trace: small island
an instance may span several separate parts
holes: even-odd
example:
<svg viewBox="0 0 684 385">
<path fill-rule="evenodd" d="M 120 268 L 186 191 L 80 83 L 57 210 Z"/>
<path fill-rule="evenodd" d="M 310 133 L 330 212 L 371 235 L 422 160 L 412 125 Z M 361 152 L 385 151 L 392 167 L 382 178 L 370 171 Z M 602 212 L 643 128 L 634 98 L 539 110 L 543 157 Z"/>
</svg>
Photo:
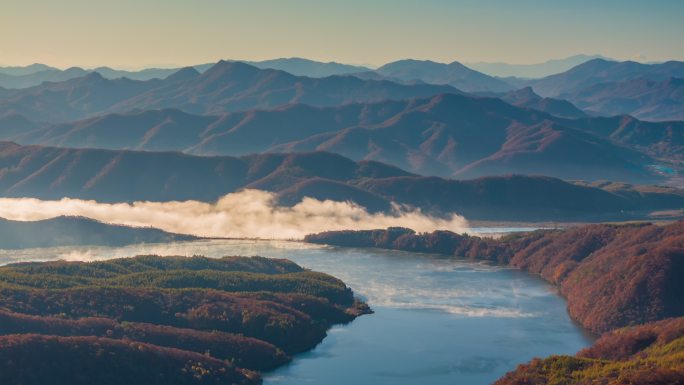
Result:
<svg viewBox="0 0 684 385">
<path fill-rule="evenodd" d="M 257 257 L 226 257 L 222 258 L 139 256 L 99 262 L 63 262 L 21 263 L 0 267 L 0 383 L 7 384 L 165 384 L 261 384 L 260 371 L 273 369 L 290 361 L 292 355 L 312 348 L 322 341 L 332 324 L 346 323 L 370 311 L 343 282 L 329 275 L 307 270 L 288 260 Z"/>
</svg>

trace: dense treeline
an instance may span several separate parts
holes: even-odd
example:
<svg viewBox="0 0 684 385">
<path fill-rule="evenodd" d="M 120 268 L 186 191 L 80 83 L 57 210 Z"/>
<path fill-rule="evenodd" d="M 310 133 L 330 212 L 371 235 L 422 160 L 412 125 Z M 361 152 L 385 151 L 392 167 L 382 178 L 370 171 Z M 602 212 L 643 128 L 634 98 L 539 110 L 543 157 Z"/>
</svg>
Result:
<svg viewBox="0 0 684 385">
<path fill-rule="evenodd" d="M 108 357 L 124 354 L 124 346 L 143 346 L 138 365 L 158 365 L 159 375 L 144 383 L 194 383 L 190 382 L 165 382 L 166 376 L 176 376 L 175 370 L 195 370 L 196 383 L 257 383 L 259 375 L 238 368 L 269 370 L 290 361 L 288 355 L 309 349 L 321 341 L 332 324 L 350 321 L 369 310 L 364 304 L 355 301 L 351 290 L 334 277 L 305 270 L 290 261 L 255 257 L 225 257 L 220 259 L 175 257 L 142 256 L 93 263 L 69 262 L 22 263 L 0 267 L 0 331 L 18 357 L 24 357 L 37 344 L 44 343 L 46 351 L 67 355 L 71 350 L 92 368 L 101 367 L 104 372 L 118 367 L 130 372 L 113 377 L 124 382 L 127 375 L 153 376 L 154 369 L 128 369 L 136 362 L 102 363 Z M 32 361 L 23 361 L 15 368 L 7 367 L 14 376 L 8 383 L 39 384 L 39 377 L 32 377 L 18 369 L 23 366 L 28 371 L 47 369 L 34 365 Z M 209 361 L 177 365 L 175 356 L 163 357 L 168 352 L 180 352 L 177 357 L 200 354 Z M 65 381 L 57 383 L 99 383 L 98 376 Z M 87 347 L 89 343 L 103 346 L 100 350 Z M 19 337 L 33 334 L 44 337 Z"/>
<path fill-rule="evenodd" d="M 569 314 L 592 332 L 601 333 L 615 328 L 684 315 L 684 279 L 684 221 L 666 225 L 638 224 L 616 225 L 591 225 L 575 227 L 564 230 L 544 230 L 512 235 L 498 239 L 484 238 L 441 231 L 425 234 L 417 234 L 410 229 L 392 228 L 387 230 L 328 232 L 306 236 L 308 242 L 345 246 L 376 247 L 421 252 L 427 252 L 507 264 L 540 275 L 548 281 L 559 286 L 561 293 L 567 298 Z"/>
<path fill-rule="evenodd" d="M 81 262 L 54 261 L 44 262 L 30 262 L 18 263 L 2 267 L 0 271 L 12 271 L 35 274 L 56 274 L 72 276 L 80 276 L 106 278 L 119 275 L 152 271 L 185 270 L 205 270 L 250 272 L 266 274 L 279 274 L 305 271 L 294 262 L 284 259 L 267 258 L 258 256 L 252 257 L 230 256 L 219 258 L 209 258 L 201 256 L 196 256 L 189 258 L 182 256 L 168 256 L 162 257 L 154 255 L 141 255 L 134 258 L 122 258 L 85 263 Z"/>
<path fill-rule="evenodd" d="M 51 289 L 61 289 L 81 287 L 128 287 L 180 289 L 185 288 L 200 288 L 234 292 L 247 292 L 264 291 L 307 294 L 328 299 L 335 304 L 348 305 L 353 304 L 353 295 L 343 282 L 329 275 L 305 270 L 289 261 L 261 258 L 227 257 L 217 260 L 201 257 L 197 257 L 188 261 L 185 257 L 140 256 L 133 261 L 122 259 L 91 263 L 57 261 L 40 264 L 32 263 L 18 264 L 0 268 L 0 283 L 23 287 Z"/>
<path fill-rule="evenodd" d="M 506 236 L 499 239 L 485 238 L 443 231 L 421 234 L 402 228 L 390 228 L 385 230 L 327 232 L 307 236 L 306 241 L 349 247 L 374 247 L 430 253 L 510 265 L 540 275 L 546 280 L 557 285 L 567 300 L 570 315 L 591 331 L 598 333 L 607 332 L 595 344 L 574 357 L 558 356 L 535 360 L 519 367 L 498 381 L 496 385 L 590 385 L 661 385 L 684 384 L 684 259 L 684 221 L 666 225 L 638 224 L 581 226 L 562 230 L 543 230 Z"/>
<path fill-rule="evenodd" d="M 259 375 L 237 368 L 228 362 L 197 353 L 136 342 L 92 337 L 63 337 L 28 334 L 4 336 L 0 337 L 0 383 L 6 384 L 105 385 L 138 384 L 163 385 L 214 384 L 260 384 Z"/>
<path fill-rule="evenodd" d="M 553 384 L 576 385 L 586 384 L 599 385 L 672 385 L 684 384 L 684 316 L 630 328 L 620 329 L 603 335 L 592 347 L 579 352 L 576 356 L 554 356 L 544 359 L 536 359 L 527 364 L 519 365 L 517 369 L 507 374 L 494 385 L 542 385 Z"/>
<path fill-rule="evenodd" d="M 147 343 L 165 347 L 171 347 L 204 354 L 208 352 L 212 357 L 231 361 L 240 367 L 255 370 L 269 370 L 288 362 L 290 357 L 270 343 L 258 339 L 216 331 L 204 331 L 146 323 L 122 322 L 107 318 L 86 317 L 78 319 L 50 316 L 34 316 L 4 311 L 0 311 L 0 335 L 21 334 L 29 333 L 62 336 L 92 336 L 115 339 L 124 339 Z"/>
</svg>

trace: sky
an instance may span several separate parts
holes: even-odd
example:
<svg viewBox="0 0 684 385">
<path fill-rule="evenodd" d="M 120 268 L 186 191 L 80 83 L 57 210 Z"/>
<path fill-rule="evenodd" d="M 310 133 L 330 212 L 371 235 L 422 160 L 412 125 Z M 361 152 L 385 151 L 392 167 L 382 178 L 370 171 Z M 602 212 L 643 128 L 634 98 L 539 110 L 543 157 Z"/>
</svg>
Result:
<svg viewBox="0 0 684 385">
<path fill-rule="evenodd" d="M 378 65 L 404 58 L 428 59 L 437 61 L 533 63 L 580 54 L 597 54 L 621 60 L 657 61 L 684 60 L 684 0 L 635 0 L 456 0 L 176 0 L 0 0 L 0 65 L 24 65 L 38 62 L 65 68 L 72 66 L 95 67 L 102 65 L 118 68 L 173 67 L 211 62 L 221 59 L 260 60 L 284 57 L 303 57 L 315 60 L 370 65 Z"/>
</svg>

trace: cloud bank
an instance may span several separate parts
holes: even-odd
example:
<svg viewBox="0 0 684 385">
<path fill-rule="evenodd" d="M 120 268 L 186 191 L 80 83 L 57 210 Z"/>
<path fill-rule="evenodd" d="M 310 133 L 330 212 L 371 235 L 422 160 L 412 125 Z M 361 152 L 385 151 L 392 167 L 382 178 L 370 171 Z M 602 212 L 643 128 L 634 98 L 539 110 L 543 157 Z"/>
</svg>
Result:
<svg viewBox="0 0 684 385">
<path fill-rule="evenodd" d="M 364 208 L 349 202 L 322 201 L 307 197 L 296 206 L 288 207 L 276 205 L 276 194 L 258 190 L 245 190 L 225 195 L 214 203 L 191 201 L 115 203 L 102 203 L 94 201 L 67 198 L 52 201 L 29 198 L 0 198 L 0 216 L 8 219 L 25 221 L 46 219 L 61 215 L 84 216 L 104 222 L 134 226 L 151 226 L 171 232 L 210 237 L 254 238 L 277 239 L 302 239 L 306 234 L 330 230 L 355 230 L 385 228 L 392 226 L 408 227 L 420 232 L 440 229 L 461 232 L 467 228 L 467 222 L 463 217 L 455 214 L 446 219 L 426 215 L 419 210 L 408 210 L 395 206 L 393 213 L 368 213 Z"/>
</svg>

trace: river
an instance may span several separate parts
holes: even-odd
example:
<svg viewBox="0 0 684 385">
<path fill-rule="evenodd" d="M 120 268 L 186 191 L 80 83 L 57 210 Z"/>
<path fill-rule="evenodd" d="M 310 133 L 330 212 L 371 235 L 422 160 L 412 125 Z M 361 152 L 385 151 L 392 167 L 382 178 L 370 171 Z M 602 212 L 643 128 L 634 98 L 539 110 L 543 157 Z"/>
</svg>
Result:
<svg viewBox="0 0 684 385">
<path fill-rule="evenodd" d="M 472 262 L 448 260 L 431 255 L 371 249 L 347 249 L 283 241 L 212 240 L 183 243 L 137 245 L 122 247 L 72 247 L 14 250 L 0 250 L 0 263 L 59 259 L 74 260 L 95 260 L 144 254 L 221 256 L 228 255 L 257 255 L 290 259 L 307 268 L 331 274 L 343 280 L 374 309 L 375 314 L 362 316 L 350 324 L 334 326 L 324 341 L 312 351 L 296 356 L 291 364 L 264 375 L 265 385 L 299 385 L 304 384 L 339 385 L 359 384 L 388 385 L 419 384 L 423 385 L 454 384 L 473 385 L 488 384 L 519 364 L 537 356 L 556 354 L 572 354 L 591 343 L 590 339 L 567 315 L 565 302 L 551 285 L 532 275 L 513 269 Z"/>
</svg>

